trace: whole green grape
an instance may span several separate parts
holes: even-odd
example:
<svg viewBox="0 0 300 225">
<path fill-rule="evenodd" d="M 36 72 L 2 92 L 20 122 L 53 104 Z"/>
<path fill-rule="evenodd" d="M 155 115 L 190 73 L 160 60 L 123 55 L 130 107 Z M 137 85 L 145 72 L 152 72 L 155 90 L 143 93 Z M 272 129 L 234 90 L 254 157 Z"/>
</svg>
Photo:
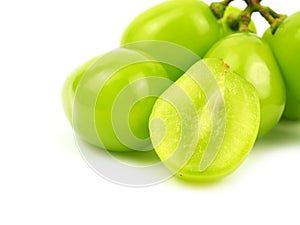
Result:
<svg viewBox="0 0 300 225">
<path fill-rule="evenodd" d="M 288 93 L 287 96 L 287 103 L 285 112 L 283 117 L 290 119 L 300 118 L 300 114 L 298 109 L 300 100 L 300 11 L 299 11 L 285 19 L 279 26 L 273 36 L 271 29 L 267 29 L 263 35 L 263 39 L 267 41 L 271 48 L 276 58 L 282 72 Z"/>
<path fill-rule="evenodd" d="M 119 48 L 103 55 L 93 63 L 88 63 L 83 76 L 81 72 L 77 73 L 76 79 L 80 80 L 77 86 L 74 102 L 73 113 L 73 127 L 79 137 L 91 144 L 113 151 L 144 150 L 151 150 L 152 146 L 149 136 L 148 121 L 153 105 L 156 99 L 171 83 L 171 82 L 166 72 L 160 63 L 153 61 L 146 55 L 141 52 L 123 48 Z M 65 93 L 72 88 L 67 85 Z M 68 84 L 74 84 L 73 81 Z"/>
<path fill-rule="evenodd" d="M 206 53 L 213 43 L 217 41 L 222 36 L 222 26 L 212 12 L 207 4 L 199 0 L 174 0 L 164 2 L 149 9 L 139 15 L 132 21 L 123 34 L 121 41 L 122 46 L 133 42 L 149 40 L 159 40 L 174 43 L 189 49 L 201 57 Z M 195 62 L 191 62 L 192 65 Z"/>
<path fill-rule="evenodd" d="M 259 134 L 261 136 L 267 133 L 277 124 L 281 117 L 284 109 L 286 98 L 286 92 L 285 87 L 280 70 L 270 48 L 267 43 L 257 36 L 257 35 L 249 33 L 237 33 L 225 37 L 215 44 L 206 55 L 205 58 L 217 57 L 223 59 L 226 63 L 230 65 L 232 69 L 251 83 L 257 90 L 260 99 L 261 119 Z"/>
</svg>

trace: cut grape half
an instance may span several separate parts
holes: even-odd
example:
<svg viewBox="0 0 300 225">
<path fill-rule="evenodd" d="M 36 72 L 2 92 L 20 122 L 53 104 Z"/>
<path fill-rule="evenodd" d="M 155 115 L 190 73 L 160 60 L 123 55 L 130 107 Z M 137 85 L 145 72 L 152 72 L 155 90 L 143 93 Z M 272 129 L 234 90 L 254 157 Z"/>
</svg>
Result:
<svg viewBox="0 0 300 225">
<path fill-rule="evenodd" d="M 233 172 L 244 160 L 252 148 L 257 138 L 260 120 L 260 111 L 259 98 L 256 90 L 250 83 L 240 76 L 236 74 L 220 59 L 209 58 L 200 61 L 195 64 L 169 88 L 159 97 L 154 106 L 149 121 L 150 136 L 155 150 L 159 157 L 170 170 L 179 177 L 191 180 L 204 181 L 208 181 L 221 178 Z"/>
</svg>

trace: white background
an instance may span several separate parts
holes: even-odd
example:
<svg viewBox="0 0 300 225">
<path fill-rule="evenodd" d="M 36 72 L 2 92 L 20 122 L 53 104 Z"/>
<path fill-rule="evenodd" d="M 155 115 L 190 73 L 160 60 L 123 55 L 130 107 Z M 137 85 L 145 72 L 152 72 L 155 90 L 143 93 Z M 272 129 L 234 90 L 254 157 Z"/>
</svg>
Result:
<svg viewBox="0 0 300 225">
<path fill-rule="evenodd" d="M 139 13 L 163 0 L 75 0 L 69 1 L 59 0 L 45 1 L 41 0 L 11 1 L 0 1 L 0 63 L 1 67 L 0 100 L 1 105 L 0 120 L 1 143 L 0 170 L 0 224 L 153 224 L 295 224 L 299 224 L 300 192 L 300 122 L 283 122 L 270 134 L 258 142 L 244 164 L 232 175 L 218 183 L 210 185 L 193 185 L 182 182 L 174 178 L 162 184 L 146 188 L 129 188 L 116 185 L 101 178 L 90 169 L 81 157 L 75 143 L 72 130 L 63 113 L 60 98 L 61 89 L 65 78 L 76 66 L 94 56 L 117 47 L 122 33 L 127 24 Z M 286 1 L 264 0 L 265 5 L 273 4 L 273 8 L 280 12 L 290 14 L 300 9 L 299 1 Z M 267 24 L 255 16 L 259 33 L 263 32 Z"/>
</svg>

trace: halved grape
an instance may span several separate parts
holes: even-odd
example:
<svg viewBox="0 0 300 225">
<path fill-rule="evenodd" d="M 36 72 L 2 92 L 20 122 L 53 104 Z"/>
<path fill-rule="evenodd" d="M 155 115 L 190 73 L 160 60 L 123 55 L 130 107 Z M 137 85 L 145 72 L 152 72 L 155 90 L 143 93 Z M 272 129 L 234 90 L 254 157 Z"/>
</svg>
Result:
<svg viewBox="0 0 300 225">
<path fill-rule="evenodd" d="M 150 136 L 154 147 L 158 155 L 168 168 L 178 176 L 186 179 L 204 181 L 217 179 L 226 176 L 235 170 L 244 160 L 252 148 L 257 136 L 260 122 L 260 111 L 259 98 L 256 90 L 248 81 L 236 74 L 222 61 L 218 59 L 204 59 L 195 64 L 180 78 L 159 97 L 154 106 L 149 120 Z"/>
</svg>

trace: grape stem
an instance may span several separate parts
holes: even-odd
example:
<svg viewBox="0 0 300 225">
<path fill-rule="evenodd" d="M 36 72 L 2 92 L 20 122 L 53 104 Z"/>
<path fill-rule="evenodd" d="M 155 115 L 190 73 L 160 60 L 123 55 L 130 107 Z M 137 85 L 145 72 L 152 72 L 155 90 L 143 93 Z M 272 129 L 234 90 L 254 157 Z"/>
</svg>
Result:
<svg viewBox="0 0 300 225">
<path fill-rule="evenodd" d="M 276 13 L 276 12 L 269 7 L 261 5 L 261 0 L 243 0 L 246 2 L 247 6 L 240 14 L 236 19 L 229 17 L 227 23 L 228 21 L 229 26 L 234 30 L 245 31 L 251 31 L 249 28 L 250 20 L 251 22 L 251 17 L 254 12 L 259 12 L 261 15 L 270 25 L 272 33 L 274 34 L 282 21 L 288 16 L 285 15 Z M 218 19 L 222 18 L 224 15 L 225 11 L 228 6 L 233 0 L 225 0 L 221 2 L 215 2 L 210 5 L 210 7 L 213 12 Z"/>
<path fill-rule="evenodd" d="M 261 5 L 261 0 L 243 0 L 247 3 L 247 7 L 241 14 L 240 21 L 240 25 L 239 29 L 240 31 L 247 30 L 247 28 L 250 22 L 251 18 L 251 14 L 254 12 L 259 12 L 261 15 L 270 25 L 272 33 L 274 34 L 279 26 L 279 24 L 288 16 L 280 14 L 277 13 L 269 7 Z"/>
<path fill-rule="evenodd" d="M 215 2 L 211 3 L 210 7 L 215 16 L 219 19 L 223 17 L 226 9 L 229 4 L 233 1 L 235 0 L 225 0 L 221 2 Z"/>
<path fill-rule="evenodd" d="M 271 27 L 272 34 L 275 34 L 276 31 L 279 26 L 284 19 L 287 18 L 287 15 L 281 14 L 276 13 L 275 11 L 268 7 L 261 6 L 259 13 L 264 16 L 264 18 L 270 17 L 274 19 L 269 21 L 267 20 L 269 23 Z"/>
</svg>

